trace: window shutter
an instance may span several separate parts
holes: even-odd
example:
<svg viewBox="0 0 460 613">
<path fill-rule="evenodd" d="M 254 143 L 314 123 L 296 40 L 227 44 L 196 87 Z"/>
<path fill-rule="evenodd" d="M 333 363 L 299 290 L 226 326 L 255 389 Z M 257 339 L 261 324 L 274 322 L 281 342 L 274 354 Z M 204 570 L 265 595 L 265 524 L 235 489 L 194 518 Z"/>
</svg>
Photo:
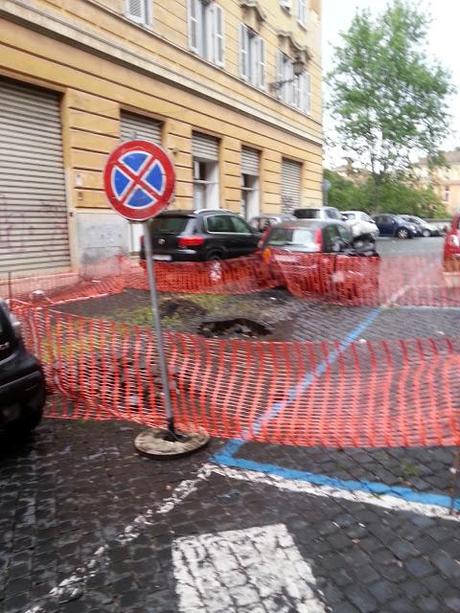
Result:
<svg viewBox="0 0 460 613">
<path fill-rule="evenodd" d="M 240 24 L 240 74 L 243 79 L 248 80 L 249 76 L 249 68 L 248 64 L 249 58 L 249 48 L 248 50 L 249 42 L 249 35 L 247 27 L 244 24 Z"/>
<path fill-rule="evenodd" d="M 258 55 L 257 78 L 257 85 L 261 88 L 265 88 L 265 41 L 260 37 L 256 40 L 258 40 Z"/>
<path fill-rule="evenodd" d="M 213 43 L 214 55 L 213 60 L 217 65 L 222 66 L 224 65 L 224 14 L 222 8 L 217 5 L 213 5 Z"/>
<path fill-rule="evenodd" d="M 126 13 L 131 19 L 137 23 L 143 24 L 147 24 L 148 20 L 147 9 L 147 0 L 126 0 Z"/>
<path fill-rule="evenodd" d="M 188 0 L 188 19 L 189 41 L 189 46 L 192 51 L 198 53 L 198 47 L 200 35 L 199 20 L 199 5 L 198 7 L 199 0 Z"/>
</svg>

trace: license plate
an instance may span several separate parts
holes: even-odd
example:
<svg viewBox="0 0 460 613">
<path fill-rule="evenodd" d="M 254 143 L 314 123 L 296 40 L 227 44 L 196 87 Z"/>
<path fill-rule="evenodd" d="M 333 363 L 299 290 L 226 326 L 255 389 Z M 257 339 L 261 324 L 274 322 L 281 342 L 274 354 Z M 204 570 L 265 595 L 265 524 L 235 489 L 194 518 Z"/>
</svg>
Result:
<svg viewBox="0 0 460 613">
<path fill-rule="evenodd" d="M 172 260 L 172 256 L 170 255 L 164 255 L 157 254 L 153 255 L 153 257 L 154 260 L 163 261 L 170 261 Z"/>
</svg>

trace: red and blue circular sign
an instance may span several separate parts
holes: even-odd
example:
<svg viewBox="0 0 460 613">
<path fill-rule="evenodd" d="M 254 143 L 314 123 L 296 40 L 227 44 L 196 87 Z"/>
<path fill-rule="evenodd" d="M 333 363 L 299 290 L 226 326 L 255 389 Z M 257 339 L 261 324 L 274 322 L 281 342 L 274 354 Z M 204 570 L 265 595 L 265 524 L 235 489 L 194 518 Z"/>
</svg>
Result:
<svg viewBox="0 0 460 613">
<path fill-rule="evenodd" d="M 139 140 L 134 140 L 123 143 L 114 150 L 109 157 L 104 170 L 104 184 L 106 194 L 113 208 L 121 215 L 127 219 L 134 221 L 145 221 L 155 216 L 168 206 L 174 194 L 176 178 L 174 166 L 167 152 L 161 147 L 151 142 Z"/>
</svg>

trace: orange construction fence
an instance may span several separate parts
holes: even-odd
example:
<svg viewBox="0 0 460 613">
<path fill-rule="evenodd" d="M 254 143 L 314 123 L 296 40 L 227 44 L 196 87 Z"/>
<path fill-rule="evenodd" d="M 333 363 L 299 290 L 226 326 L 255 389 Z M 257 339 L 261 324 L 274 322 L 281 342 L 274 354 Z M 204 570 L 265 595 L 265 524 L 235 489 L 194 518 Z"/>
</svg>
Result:
<svg viewBox="0 0 460 613">
<path fill-rule="evenodd" d="M 155 262 L 158 289 L 162 292 L 223 294 L 243 294 L 281 286 L 297 297 L 313 301 L 355 306 L 460 306 L 460 272 L 443 273 L 441 261 L 429 256 L 361 257 L 327 254 L 289 254 L 279 252 L 274 254 L 269 266 L 259 254 L 232 260 L 202 262 Z M 125 258 L 117 258 L 116 262 L 99 263 L 91 276 L 89 267 L 81 274 L 71 272 L 41 277 L 13 279 L 9 286 L 7 279 L 0 279 L 0 295 L 6 297 L 11 293 L 17 299 L 30 300 L 33 291 L 44 290 L 48 304 L 117 293 L 127 288 L 148 289 L 146 273 L 138 263 Z"/>
<path fill-rule="evenodd" d="M 460 445 L 460 340 L 456 338 L 345 343 L 325 342 L 288 342 L 206 339 L 194 335 L 168 332 L 165 336 L 175 418 L 178 426 L 188 429 L 205 428 L 212 436 L 226 438 L 245 438 L 262 442 L 305 446 L 346 447 L 398 447 Z M 29 346 L 43 362 L 53 395 L 48 408 L 48 417 L 128 420 L 148 426 L 165 424 L 161 381 L 158 373 L 155 340 L 151 329 L 69 315 L 47 307 L 16 303 L 15 307 L 24 323 L 25 336 Z"/>
</svg>

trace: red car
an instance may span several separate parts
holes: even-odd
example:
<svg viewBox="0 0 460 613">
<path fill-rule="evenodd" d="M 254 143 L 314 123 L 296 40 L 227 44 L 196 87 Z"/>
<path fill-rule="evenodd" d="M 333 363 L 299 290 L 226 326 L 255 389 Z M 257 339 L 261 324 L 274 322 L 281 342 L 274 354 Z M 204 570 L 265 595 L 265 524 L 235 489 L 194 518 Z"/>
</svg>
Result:
<svg viewBox="0 0 460 613">
<path fill-rule="evenodd" d="M 457 214 L 453 219 L 449 230 L 445 237 L 443 259 L 444 273 L 460 273 L 460 214 Z"/>
</svg>

